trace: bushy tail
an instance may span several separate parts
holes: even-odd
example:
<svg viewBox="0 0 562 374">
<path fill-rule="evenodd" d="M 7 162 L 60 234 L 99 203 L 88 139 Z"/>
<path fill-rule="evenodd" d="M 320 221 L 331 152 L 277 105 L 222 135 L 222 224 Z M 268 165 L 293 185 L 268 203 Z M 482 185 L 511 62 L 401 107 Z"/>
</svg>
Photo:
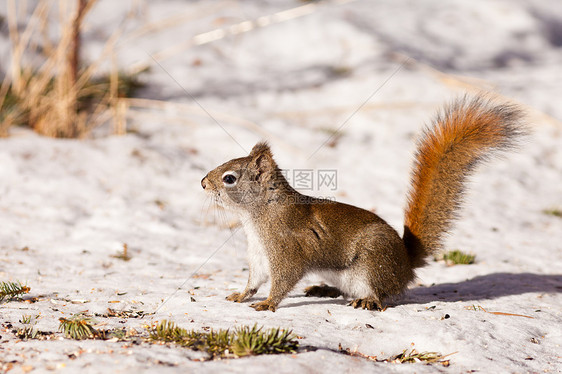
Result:
<svg viewBox="0 0 562 374">
<path fill-rule="evenodd" d="M 437 116 L 434 126 L 426 129 L 419 142 L 414 164 L 411 187 L 405 217 L 404 241 L 413 267 L 423 266 L 427 256 L 440 248 L 443 235 L 450 230 L 462 201 L 465 182 L 478 163 L 486 159 L 495 152 L 511 148 L 526 130 L 522 122 L 523 112 L 514 104 L 497 104 L 487 97 L 479 96 L 472 98 L 465 96 L 445 108 L 443 113 Z"/>
</svg>

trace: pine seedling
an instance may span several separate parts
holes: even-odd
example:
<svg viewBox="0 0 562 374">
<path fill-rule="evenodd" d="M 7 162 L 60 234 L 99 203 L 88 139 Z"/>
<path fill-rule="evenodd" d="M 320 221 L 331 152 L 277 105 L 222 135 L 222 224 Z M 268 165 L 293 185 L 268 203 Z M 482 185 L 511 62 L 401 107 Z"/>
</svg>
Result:
<svg viewBox="0 0 562 374">
<path fill-rule="evenodd" d="M 176 325 L 176 324 L 170 321 L 164 320 L 152 327 L 150 334 L 150 339 L 154 341 L 169 342 L 195 350 L 208 351 L 213 339 L 209 339 L 209 334 L 201 332 L 197 332 L 193 330 L 189 331 Z"/>
<path fill-rule="evenodd" d="M 453 250 L 448 252 L 443 255 L 443 259 L 449 264 L 451 265 L 466 264 L 473 264 L 475 259 L 475 255 L 470 254 L 463 252 L 460 250 Z"/>
<path fill-rule="evenodd" d="M 187 330 L 177 326 L 171 321 L 164 320 L 152 327 L 150 334 L 150 338 L 155 341 L 174 342 L 178 343 L 188 337 L 188 333 Z"/>
<path fill-rule="evenodd" d="M 100 336 L 100 333 L 91 325 L 92 319 L 84 316 L 84 315 L 80 313 L 75 315 L 68 319 L 64 318 L 59 318 L 60 323 L 59 327 L 59 331 L 63 332 L 66 337 L 77 340 L 88 339 L 92 339 Z"/>
<path fill-rule="evenodd" d="M 153 341 L 171 342 L 195 350 L 204 351 L 210 354 L 212 358 L 223 357 L 229 357 L 228 353 L 232 353 L 236 356 L 240 357 L 254 355 L 284 353 L 294 353 L 298 347 L 298 341 L 291 331 L 283 330 L 279 328 L 263 331 L 255 325 L 253 327 L 243 326 L 233 331 L 226 329 L 212 330 L 209 332 L 188 331 L 175 325 L 175 323 L 164 320 L 151 328 L 150 337 Z"/>
<path fill-rule="evenodd" d="M 288 330 L 282 330 L 279 328 L 273 328 L 263 332 L 258 328 L 256 323 L 252 328 L 245 326 L 241 327 L 236 330 L 235 337 L 233 344 L 233 353 L 240 357 L 244 356 L 253 355 L 287 353 L 294 353 L 298 347 L 298 343 L 295 336 Z"/>
<path fill-rule="evenodd" d="M 221 329 L 217 331 L 212 330 L 207 334 L 205 344 L 206 342 L 206 349 L 199 349 L 201 350 L 205 350 L 209 353 L 214 357 L 219 357 L 224 356 L 227 350 L 232 352 L 232 346 L 234 335 L 227 329 Z"/>
<path fill-rule="evenodd" d="M 5 301 L 3 300 L 11 301 L 30 291 L 29 287 L 21 284 L 21 282 L 18 281 L 14 282 L 0 282 L 0 302 Z"/>
</svg>

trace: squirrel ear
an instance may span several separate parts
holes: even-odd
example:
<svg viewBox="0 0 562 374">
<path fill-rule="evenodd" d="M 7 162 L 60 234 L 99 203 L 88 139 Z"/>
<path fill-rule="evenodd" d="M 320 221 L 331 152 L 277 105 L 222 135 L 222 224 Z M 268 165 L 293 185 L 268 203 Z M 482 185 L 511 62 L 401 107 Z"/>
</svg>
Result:
<svg viewBox="0 0 562 374">
<path fill-rule="evenodd" d="M 250 156 L 255 156 L 262 153 L 269 153 L 271 156 L 271 151 L 269 146 L 267 142 L 263 141 L 262 142 L 258 142 L 252 149 L 250 153 Z"/>
<path fill-rule="evenodd" d="M 275 171 L 277 166 L 273 158 L 273 156 L 269 146 L 266 142 L 258 142 L 253 148 L 249 155 L 252 159 L 252 165 L 256 168 L 257 172 L 257 177 L 262 180 L 264 176 L 272 175 Z"/>
</svg>

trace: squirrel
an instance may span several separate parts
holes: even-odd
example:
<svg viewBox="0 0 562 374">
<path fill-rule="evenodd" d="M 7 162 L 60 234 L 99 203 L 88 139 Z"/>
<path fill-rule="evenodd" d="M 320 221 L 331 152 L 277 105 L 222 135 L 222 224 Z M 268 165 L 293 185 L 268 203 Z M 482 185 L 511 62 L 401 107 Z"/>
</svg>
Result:
<svg viewBox="0 0 562 374">
<path fill-rule="evenodd" d="M 289 185 L 275 161 L 267 142 L 256 143 L 248 156 L 231 160 L 210 171 L 201 181 L 202 188 L 212 195 L 221 206 L 234 209 L 240 217 L 248 242 L 249 280 L 243 293 L 234 292 L 225 299 L 241 303 L 252 297 L 265 282 L 271 279 L 271 289 L 267 299 L 249 305 L 255 309 L 275 311 L 281 301 L 307 273 L 318 273 L 334 286 L 323 285 L 305 288 L 306 296 L 342 296 L 353 299 L 348 305 L 358 308 L 382 310 L 385 299 L 402 293 L 415 277 L 415 269 L 424 266 L 429 255 L 441 249 L 444 234 L 450 231 L 461 204 L 466 181 L 477 165 L 497 152 L 512 148 L 527 131 L 522 110 L 516 104 L 500 103 L 486 95 L 465 96 L 449 104 L 437 115 L 433 126 L 426 128 L 418 141 L 405 214 L 403 236 L 377 215 L 367 210 L 331 200 L 302 195 Z"/>
</svg>

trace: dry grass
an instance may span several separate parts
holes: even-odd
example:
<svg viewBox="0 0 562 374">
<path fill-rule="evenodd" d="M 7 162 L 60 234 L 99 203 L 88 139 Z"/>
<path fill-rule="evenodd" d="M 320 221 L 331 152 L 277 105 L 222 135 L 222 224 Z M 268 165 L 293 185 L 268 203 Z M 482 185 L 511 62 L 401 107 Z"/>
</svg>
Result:
<svg viewBox="0 0 562 374">
<path fill-rule="evenodd" d="M 115 123 L 116 132 L 123 132 L 123 106 L 120 102 L 120 85 L 119 76 L 115 63 L 107 79 L 103 80 L 94 77 L 103 62 L 114 54 L 114 47 L 120 33 L 119 29 L 110 37 L 98 59 L 85 66 L 80 64 L 81 34 L 84 18 L 95 4 L 97 0 L 58 1 L 56 9 L 53 1 L 39 0 L 32 14 L 27 18 L 19 16 L 26 2 L 7 1 L 7 19 L 11 44 L 11 56 L 10 67 L 0 87 L 0 136 L 7 136 L 9 128 L 13 126 L 28 126 L 44 136 L 70 138 L 81 137 L 88 133 L 92 128 L 113 118 Z M 48 34 L 53 22 L 58 22 L 60 27 L 58 40 L 52 41 Z M 58 19 L 53 21 L 53 12 L 58 10 Z M 27 25 L 21 31 L 19 25 Z"/>
<path fill-rule="evenodd" d="M 465 309 L 470 310 L 479 311 L 483 311 L 483 312 L 496 315 L 507 316 L 523 317 L 525 318 L 534 319 L 534 317 L 520 314 L 513 313 L 499 312 L 488 311 L 481 306 L 479 305 L 473 305 L 465 307 Z"/>
</svg>

